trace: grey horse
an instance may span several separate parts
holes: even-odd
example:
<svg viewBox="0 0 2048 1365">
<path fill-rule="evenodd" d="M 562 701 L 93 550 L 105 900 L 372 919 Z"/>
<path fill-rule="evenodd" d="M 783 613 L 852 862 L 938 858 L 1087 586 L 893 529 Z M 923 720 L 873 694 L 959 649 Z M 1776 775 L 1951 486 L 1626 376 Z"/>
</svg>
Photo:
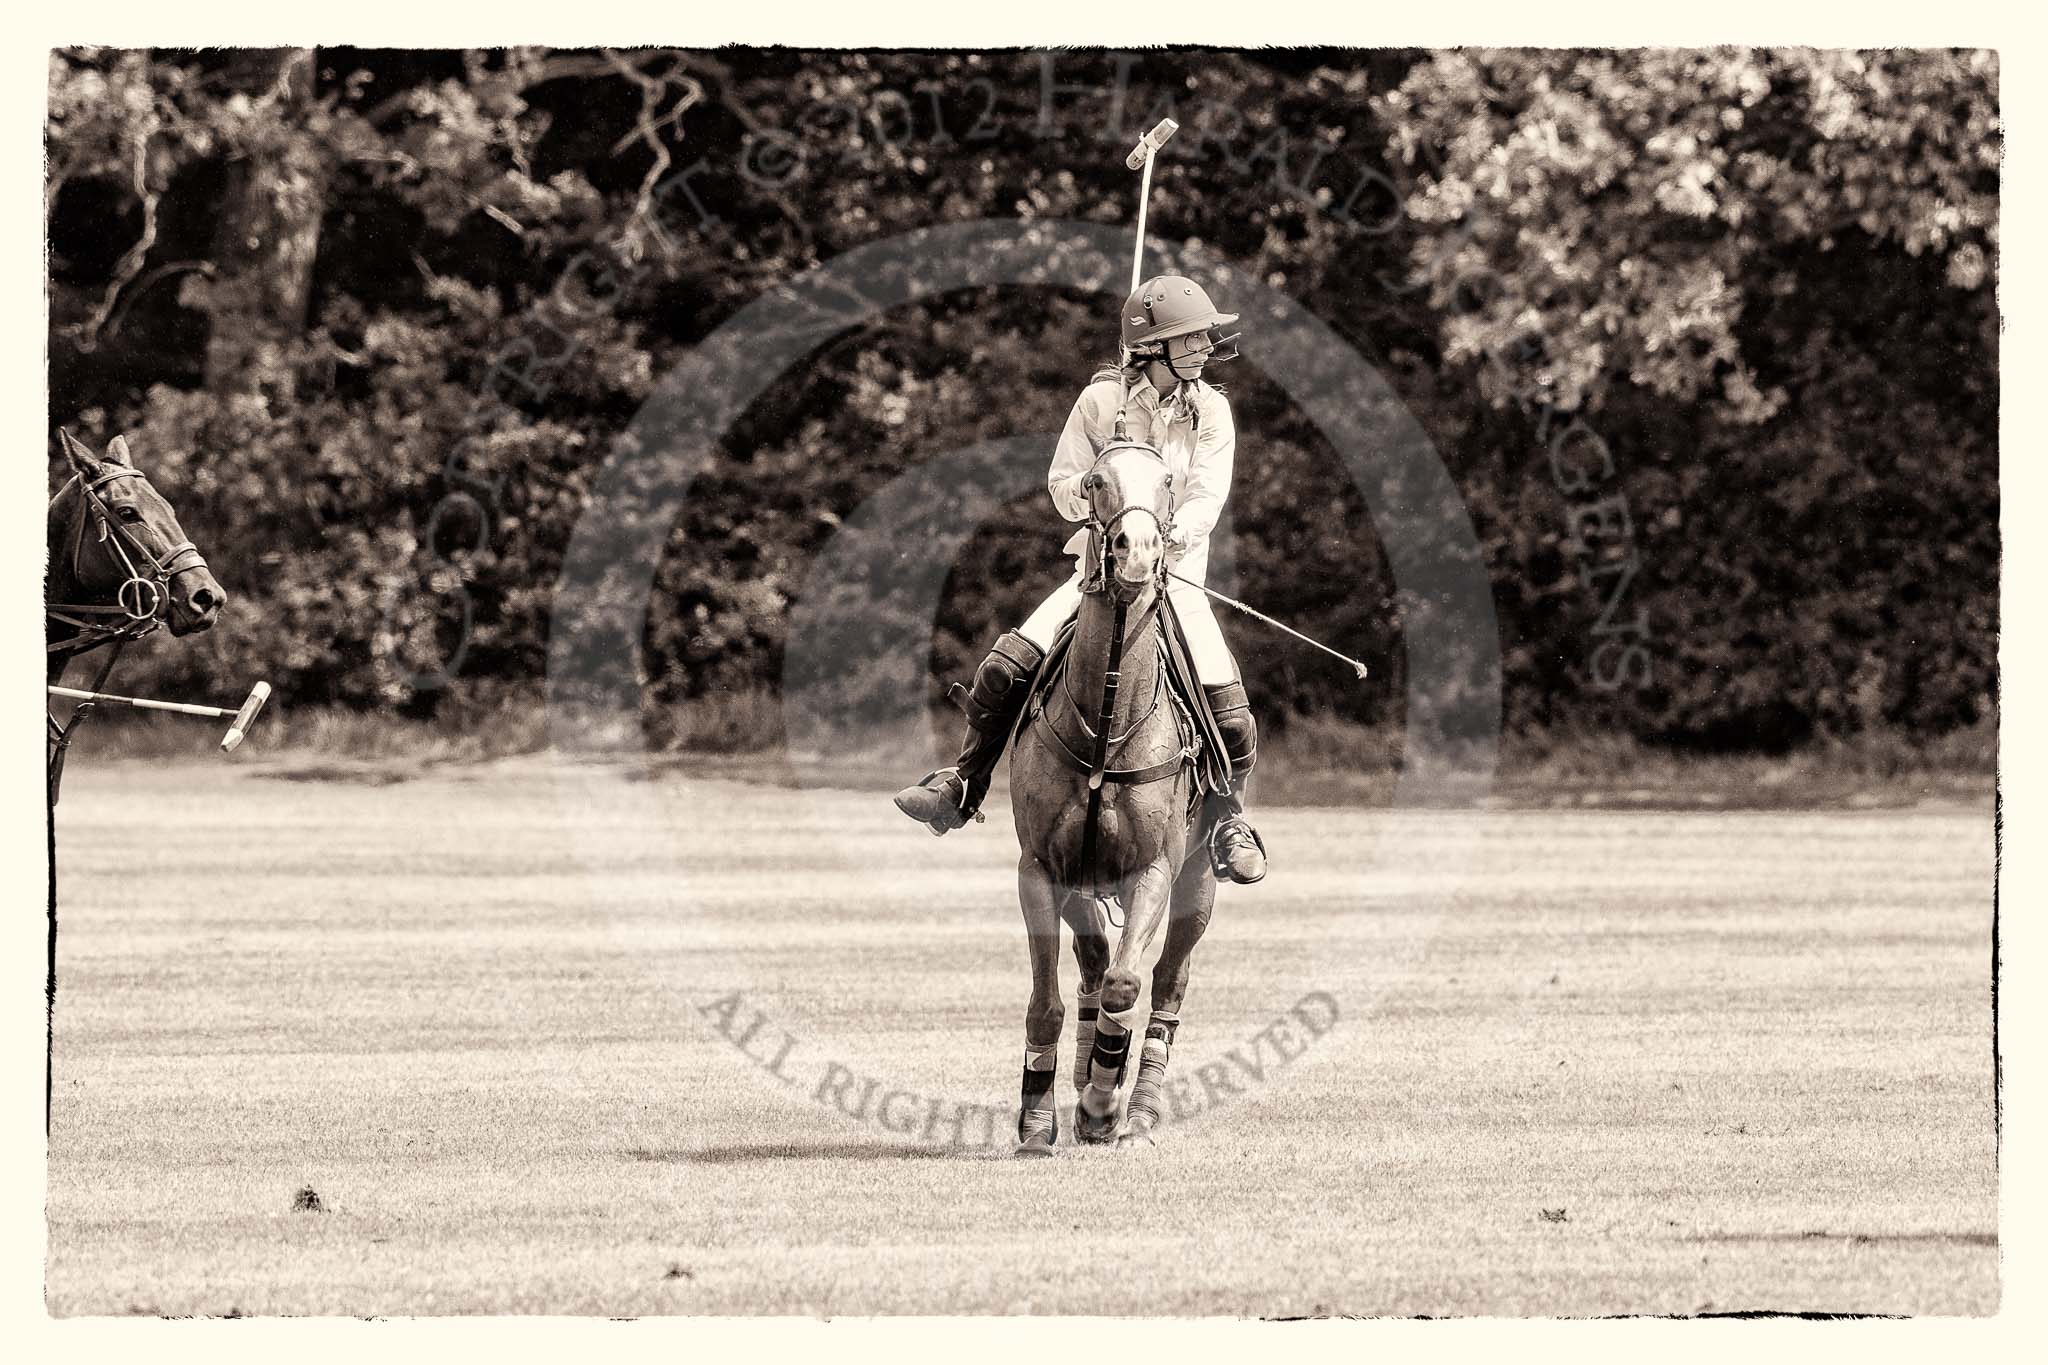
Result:
<svg viewBox="0 0 2048 1365">
<path fill-rule="evenodd" d="M 1167 940 L 1152 973 L 1151 1003 L 1123 1141 L 1144 1140 L 1159 1116 L 1160 1095 L 1195 946 L 1209 924 L 1217 885 L 1206 850 L 1209 804 L 1197 799 L 1196 729 L 1167 691 L 1163 657 L 1164 523 L 1170 512 L 1171 478 L 1163 458 L 1149 446 L 1123 441 L 1105 448 L 1086 477 L 1095 568 L 1086 578 L 1063 673 L 1017 736 L 1011 760 L 1011 801 L 1020 846 L 1019 891 L 1034 983 L 1026 1015 L 1026 1053 L 1017 1152 L 1047 1155 L 1058 1137 L 1051 1082 L 1064 1016 L 1057 965 L 1061 921 L 1072 928 L 1083 1002 L 1074 1057 L 1076 1139 L 1090 1144 L 1114 1141 L 1141 995 L 1138 966 L 1163 925 Z M 1113 904 L 1124 908 L 1121 928 L 1112 946 Z M 1105 769 L 1095 792 L 1090 770 Z M 1099 992 L 1099 1013 L 1086 1003 Z"/>
</svg>

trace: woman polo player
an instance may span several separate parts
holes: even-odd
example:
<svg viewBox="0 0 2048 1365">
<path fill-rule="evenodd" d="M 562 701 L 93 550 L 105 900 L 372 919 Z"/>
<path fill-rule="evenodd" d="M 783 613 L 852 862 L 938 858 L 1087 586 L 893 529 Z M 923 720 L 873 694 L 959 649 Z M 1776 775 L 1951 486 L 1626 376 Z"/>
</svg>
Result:
<svg viewBox="0 0 2048 1365">
<path fill-rule="evenodd" d="M 1209 537 L 1230 492 L 1235 440 L 1230 408 L 1223 393 L 1201 380 L 1204 366 L 1235 357 L 1234 338 L 1219 338 L 1214 330 L 1238 318 L 1218 311 L 1200 285 L 1181 276 L 1160 276 L 1146 282 L 1126 301 L 1120 326 L 1129 368 L 1100 370 L 1075 403 L 1054 454 L 1047 485 L 1056 510 L 1068 521 L 1086 522 L 1090 505 L 1079 484 L 1101 450 L 1111 441 L 1128 379 L 1127 428 L 1131 439 L 1151 444 L 1165 456 L 1180 494 L 1166 542 L 1169 567 L 1198 584 L 1206 577 Z M 1003 634 L 976 671 L 966 705 L 968 726 L 958 762 L 896 795 L 898 807 L 939 834 L 962 826 L 978 811 L 1013 723 L 1026 698 L 1029 679 L 1058 631 L 1081 603 L 1079 568 L 1014 631 Z M 1169 595 L 1212 710 L 1226 739 L 1232 781 L 1230 793 L 1214 798 L 1222 805 L 1209 852 L 1217 874 L 1240 883 L 1255 883 L 1265 874 L 1264 846 L 1244 814 L 1242 792 L 1256 755 L 1256 727 L 1236 665 L 1202 591 L 1178 580 L 1169 580 Z M 1085 526 L 1064 547 L 1068 553 L 1083 557 L 1087 538 Z"/>
</svg>

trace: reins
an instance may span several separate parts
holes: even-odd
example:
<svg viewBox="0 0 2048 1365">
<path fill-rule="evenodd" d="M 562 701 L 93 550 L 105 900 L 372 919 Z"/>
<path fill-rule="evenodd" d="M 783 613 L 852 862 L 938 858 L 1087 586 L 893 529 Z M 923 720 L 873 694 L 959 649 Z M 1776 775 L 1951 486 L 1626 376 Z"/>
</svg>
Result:
<svg viewBox="0 0 2048 1365">
<path fill-rule="evenodd" d="M 1184 740 L 1178 751 L 1167 759 L 1140 769 L 1111 770 L 1110 757 L 1152 719 L 1166 690 L 1164 651 L 1160 651 L 1152 696 L 1142 712 L 1119 736 L 1113 729 L 1126 647 L 1144 634 L 1158 629 L 1166 590 L 1166 560 L 1162 553 L 1155 573 L 1129 597 L 1117 589 L 1122 581 L 1111 574 L 1111 548 L 1117 527 L 1125 517 L 1139 511 L 1160 523 L 1155 509 L 1128 504 L 1104 521 L 1091 510 L 1089 571 L 1082 583 L 1083 596 L 1108 596 L 1113 610 L 1101 699 L 1092 725 L 1074 690 L 1074 669 L 1068 668 L 1060 686 L 1090 752 L 1078 754 L 1042 706 L 1037 717 L 1052 742 L 1053 751 L 1070 768 L 1086 776 L 1087 794 L 1079 868 L 1087 879 L 1100 841 L 1102 794 L 1105 783 L 1138 785 L 1170 777 L 1181 770 L 1195 751 Z M 1164 461 L 1156 449 L 1126 440 L 1119 411 L 1118 441 L 1097 456 L 1098 464 L 1116 449 L 1140 449 Z M 1111 907 L 1116 898 L 1091 885 L 1088 891 L 1113 926 L 1118 922 Z M 1130 608 L 1149 586 L 1153 594 L 1133 627 L 1128 627 Z"/>
</svg>

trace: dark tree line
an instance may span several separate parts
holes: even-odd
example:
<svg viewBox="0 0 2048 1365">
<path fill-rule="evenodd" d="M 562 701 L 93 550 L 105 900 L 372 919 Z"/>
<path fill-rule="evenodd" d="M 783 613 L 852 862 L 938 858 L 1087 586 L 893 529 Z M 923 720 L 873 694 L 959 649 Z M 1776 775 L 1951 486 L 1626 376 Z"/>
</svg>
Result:
<svg viewBox="0 0 2048 1365">
<path fill-rule="evenodd" d="M 484 714 L 543 675 L 555 580 L 595 470 L 659 379 L 753 298 L 840 254 L 922 226 L 987 218 L 1130 224 L 1135 185 L 1120 152 L 1162 114 L 1184 125 L 1153 184 L 1151 229 L 1290 295 L 1393 381 L 1463 494 L 1494 591 L 1507 723 L 1523 729 L 1607 728 L 1704 748 L 1771 747 L 1880 729 L 1936 736 L 1992 714 L 1997 599 L 1997 61 L 1989 53 L 1767 51 L 1094 53 L 98 51 L 52 54 L 49 134 L 53 419 L 97 440 L 123 430 L 237 598 L 236 616 L 212 635 L 137 652 L 136 674 L 171 692 L 262 674 L 294 702 Z M 1052 286 L 955 291 L 825 341 L 727 430 L 668 541 L 646 639 L 653 701 L 777 685 L 792 603 L 841 519 L 927 457 L 1021 432 L 1053 432 L 1113 336 L 1115 297 Z M 1362 690 L 1341 665 L 1241 632 L 1243 667 L 1272 724 L 1318 710 L 1384 720 L 1402 705 L 1402 603 L 1364 499 L 1246 340 L 1229 380 L 1240 444 L 1230 552 L 1238 589 L 1261 606 L 1386 667 Z M 1025 498 L 955 566 L 932 659 L 935 678 L 959 673 L 1064 570 L 1043 498 Z"/>
</svg>

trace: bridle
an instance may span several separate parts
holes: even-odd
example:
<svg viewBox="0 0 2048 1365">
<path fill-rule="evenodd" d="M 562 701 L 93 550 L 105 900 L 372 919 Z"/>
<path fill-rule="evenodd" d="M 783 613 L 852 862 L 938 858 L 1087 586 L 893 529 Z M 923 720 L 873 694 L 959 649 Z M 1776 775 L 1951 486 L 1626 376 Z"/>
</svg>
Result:
<svg viewBox="0 0 2048 1365">
<path fill-rule="evenodd" d="M 46 623 L 70 627 L 74 634 L 45 642 L 55 668 L 74 657 L 111 644 L 88 691 L 96 694 L 105 686 L 128 642 L 148 635 L 162 625 L 171 599 L 170 580 L 179 573 L 208 567 L 194 544 L 187 539 L 155 553 L 115 514 L 100 490 L 123 478 L 141 479 L 145 488 L 151 487 L 140 470 L 124 464 L 106 467 L 89 479 L 81 470 L 58 493 L 60 499 L 76 484 L 81 504 L 71 533 L 70 570 L 74 585 L 83 586 L 86 527 L 95 522 L 101 543 L 109 544 L 127 575 L 116 591 L 114 603 L 46 603 Z M 66 723 L 47 714 L 47 800 L 54 809 L 69 747 L 79 725 L 91 717 L 96 703 L 90 699 L 77 703 Z"/>
<path fill-rule="evenodd" d="M 116 466 L 91 479 L 75 473 L 70 483 L 78 485 L 83 506 L 74 526 L 70 550 L 73 582 L 82 581 L 86 523 L 97 522 L 101 540 L 111 545 L 128 575 L 117 591 L 115 603 L 47 603 L 47 619 L 73 627 L 79 634 L 47 644 L 47 652 L 81 653 L 110 642 L 140 638 L 161 626 L 170 600 L 169 581 L 177 574 L 208 565 L 196 547 L 189 539 L 169 547 L 158 557 L 113 512 L 99 490 L 120 479 L 137 478 L 150 485 L 141 471 L 129 466 Z"/>
<path fill-rule="evenodd" d="M 1111 549 L 1119 525 L 1134 512 L 1151 517 L 1163 538 L 1169 522 L 1162 522 L 1156 509 L 1129 502 L 1106 520 L 1098 517 L 1091 498 L 1089 568 L 1079 589 L 1084 596 L 1108 596 L 1113 606 L 1112 641 L 1108 667 L 1111 679 L 1099 724 L 1106 726 L 1114 701 L 1121 656 L 1128 642 L 1152 626 L 1166 591 L 1166 557 L 1162 551 L 1154 573 L 1135 585 L 1111 573 Z M 1101 757 L 1120 746 L 1148 720 L 1163 694 L 1163 673 L 1155 675 L 1154 697 L 1121 736 L 1110 735 L 1090 725 L 1078 698 L 1073 695 L 1073 670 L 1064 670 L 1061 680 L 1073 713 L 1087 742 L 1103 741 Z M 1103 448 L 1084 476 L 1084 489 L 1099 484 L 1099 469 L 1107 459 L 1122 451 L 1138 451 L 1166 465 L 1165 455 L 1153 446 L 1139 442 L 1115 441 Z M 1127 627 L 1128 609 L 1149 587 L 1155 591 L 1152 602 L 1135 626 Z M 1172 474 L 1169 467 L 1164 476 L 1170 509 L 1172 502 Z"/>
<path fill-rule="evenodd" d="M 1129 502 L 1106 520 L 1099 516 L 1090 497 L 1090 566 L 1081 586 L 1083 595 L 1108 596 L 1113 611 L 1101 702 L 1092 725 L 1073 691 L 1073 669 L 1063 670 L 1063 685 L 1071 714 L 1079 725 L 1089 754 L 1078 753 L 1044 712 L 1040 713 L 1058 756 L 1088 778 L 1087 800 L 1082 834 L 1081 867 L 1090 867 L 1098 840 L 1103 785 L 1106 780 L 1137 785 L 1176 774 L 1194 751 L 1185 743 L 1177 754 L 1148 768 L 1109 772 L 1109 757 L 1142 728 L 1156 711 L 1166 690 L 1164 668 L 1155 669 L 1152 698 L 1121 735 L 1110 733 L 1121 680 L 1122 659 L 1127 642 L 1153 629 L 1166 597 L 1166 558 L 1163 549 L 1153 575 L 1133 586 L 1110 572 L 1111 545 L 1124 518 L 1139 512 L 1153 519 L 1163 539 L 1172 514 L 1172 478 L 1170 467 L 1165 473 L 1169 512 L 1164 522 L 1155 508 Z M 1085 492 L 1100 486 L 1100 466 L 1121 451 L 1140 451 L 1166 465 L 1165 455 L 1155 447 L 1120 437 L 1102 449 L 1084 478 Z M 1155 592 L 1137 623 L 1126 630 L 1129 607 L 1150 588 Z M 1088 892 L 1114 925 L 1116 921 L 1110 906 L 1112 899 L 1096 887 Z"/>
<path fill-rule="evenodd" d="M 1150 517 L 1163 538 L 1171 521 L 1171 510 L 1164 521 L 1154 508 L 1128 503 L 1105 521 L 1097 515 L 1091 498 L 1089 521 L 1090 541 L 1088 567 L 1080 589 L 1084 595 L 1109 594 L 1122 610 L 1149 586 L 1165 591 L 1166 558 L 1163 552 L 1152 576 L 1135 586 L 1110 573 L 1111 546 L 1123 519 L 1137 512 Z M 1131 441 L 1114 441 L 1101 451 L 1082 479 L 1084 491 L 1101 484 L 1100 468 L 1111 456 L 1126 451 L 1140 452 L 1166 465 L 1165 455 L 1151 445 Z M 1173 477 L 1169 467 L 1165 474 L 1165 487 L 1171 509 Z"/>
</svg>

